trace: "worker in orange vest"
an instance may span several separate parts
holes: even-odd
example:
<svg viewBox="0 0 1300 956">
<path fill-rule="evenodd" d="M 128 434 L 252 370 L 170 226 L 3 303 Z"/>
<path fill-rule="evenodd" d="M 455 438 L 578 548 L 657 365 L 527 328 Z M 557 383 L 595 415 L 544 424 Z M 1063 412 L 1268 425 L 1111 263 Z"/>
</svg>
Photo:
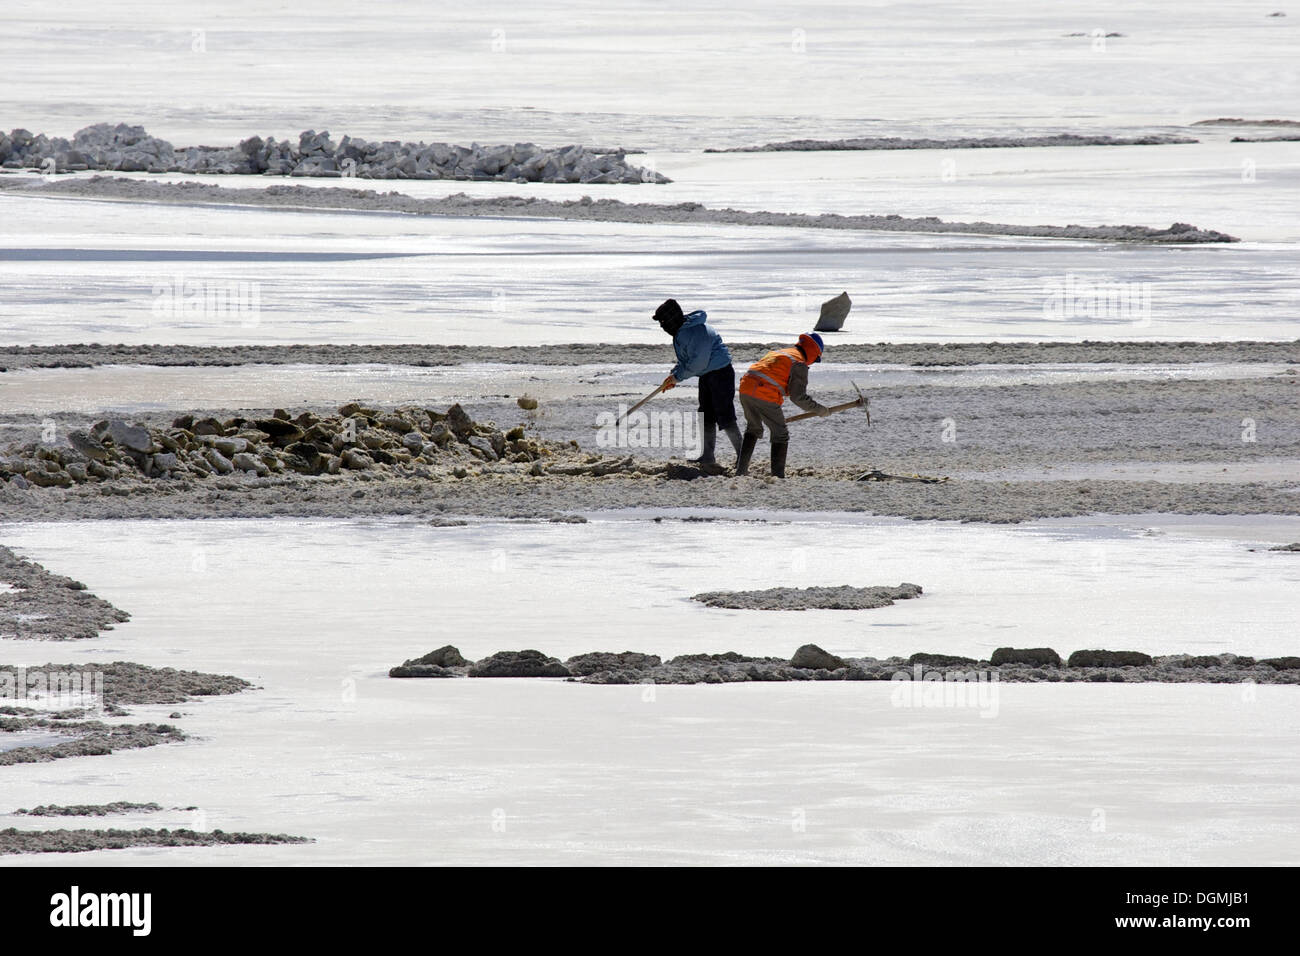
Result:
<svg viewBox="0 0 1300 956">
<path fill-rule="evenodd" d="M 740 403 L 747 422 L 735 475 L 746 475 L 757 441 L 763 434 L 765 425 L 771 434 L 771 474 L 784 479 L 789 436 L 782 406 L 787 397 L 802 410 L 826 417 L 831 411 L 807 394 L 808 366 L 821 360 L 823 349 L 822 337 L 815 332 L 800 335 L 796 346 L 770 351 L 748 369 L 739 385 Z"/>
</svg>

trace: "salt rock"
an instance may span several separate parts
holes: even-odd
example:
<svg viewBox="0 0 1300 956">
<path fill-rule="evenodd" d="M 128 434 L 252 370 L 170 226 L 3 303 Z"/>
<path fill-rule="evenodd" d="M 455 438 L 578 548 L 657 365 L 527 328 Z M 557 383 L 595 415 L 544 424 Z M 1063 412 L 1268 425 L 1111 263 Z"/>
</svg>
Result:
<svg viewBox="0 0 1300 956">
<path fill-rule="evenodd" d="M 997 667 L 1006 664 L 1027 664 L 1041 666 L 1045 665 L 1058 667 L 1062 664 L 1059 654 L 1051 648 L 1039 648 L 1019 649 L 1006 647 L 996 649 L 990 658 L 990 663 Z"/>
<path fill-rule="evenodd" d="M 659 666 L 662 662 L 661 658 L 657 655 L 634 652 L 613 653 L 609 652 L 593 652 L 575 656 L 567 660 L 564 665 L 574 676 L 585 676 L 603 671 L 618 670 L 627 670 L 640 671 Z"/>
<path fill-rule="evenodd" d="M 40 487 L 70 487 L 73 483 L 71 477 L 64 471 L 50 471 L 42 469 L 31 469 L 26 472 L 24 477 L 29 482 Z"/>
<path fill-rule="evenodd" d="M 305 442 L 296 442 L 286 446 L 285 453 L 300 458 L 308 469 L 314 470 L 320 468 L 322 461 L 322 453 L 315 445 Z"/>
<path fill-rule="evenodd" d="M 232 473 L 234 470 L 234 466 L 231 461 L 215 448 L 208 448 L 204 454 L 204 458 L 213 469 L 223 475 Z"/>
<path fill-rule="evenodd" d="M 278 416 L 267 418 L 258 419 L 253 422 L 254 427 L 271 437 L 283 442 L 295 440 L 302 436 L 302 431 L 294 424 L 286 419 L 288 414 L 284 412 L 285 418 Z"/>
<path fill-rule="evenodd" d="M 340 458 L 342 467 L 354 470 L 366 470 L 372 468 L 374 463 L 370 456 L 356 449 L 345 449 Z"/>
<path fill-rule="evenodd" d="M 555 658 L 549 657 L 539 651 L 530 649 L 519 651 L 502 651 L 474 664 L 469 673 L 470 677 L 490 678 L 495 677 L 570 677 L 570 671 Z"/>
<path fill-rule="evenodd" d="M 389 678 L 452 678 L 460 676 L 455 672 L 436 665 L 420 664 L 406 664 L 389 669 Z"/>
<path fill-rule="evenodd" d="M 962 656 L 919 652 L 911 655 L 907 660 L 908 665 L 920 664 L 937 667 L 964 666 L 974 665 L 979 662 L 973 658 Z"/>
<path fill-rule="evenodd" d="M 1073 652 L 1069 657 L 1066 667 L 1109 667 L 1146 666 L 1152 664 L 1153 660 L 1150 655 L 1140 652 L 1132 651 L 1081 650 Z"/>
<path fill-rule="evenodd" d="M 268 467 L 258 458 L 246 452 L 242 452 L 233 456 L 231 460 L 232 465 L 238 470 L 246 472 L 254 472 L 260 475 L 264 475 L 270 472 Z"/>
<path fill-rule="evenodd" d="M 246 452 L 248 448 L 248 440 L 238 437 L 219 437 L 212 442 L 212 446 L 222 455 L 228 457 L 241 453 Z"/>
<path fill-rule="evenodd" d="M 110 420 L 107 433 L 115 445 L 142 453 L 148 453 L 153 449 L 153 443 L 149 431 L 144 427 L 130 425 L 121 420 Z"/>
<path fill-rule="evenodd" d="M 470 448 L 475 449 L 482 453 L 485 458 L 492 461 L 498 460 L 499 456 L 491 441 L 480 436 L 475 435 L 468 438 L 466 443 Z"/>
<path fill-rule="evenodd" d="M 463 440 L 467 438 L 474 433 L 474 422 L 458 402 L 451 406 L 447 412 L 446 425 L 455 436 Z"/>
<path fill-rule="evenodd" d="M 470 661 L 464 658 L 456 647 L 451 645 L 445 645 L 421 657 L 404 662 L 405 666 L 416 665 L 435 665 L 439 667 L 458 667 L 470 665 Z"/>
<path fill-rule="evenodd" d="M 822 670 L 835 670 L 847 666 L 846 662 L 842 659 L 813 644 L 806 644 L 797 649 L 791 660 L 791 665 L 798 668 Z"/>
<path fill-rule="evenodd" d="M 98 441 L 93 438 L 85 431 L 78 430 L 69 433 L 68 438 L 73 448 L 81 454 L 90 459 L 100 461 L 108 458 L 108 449 Z"/>
</svg>

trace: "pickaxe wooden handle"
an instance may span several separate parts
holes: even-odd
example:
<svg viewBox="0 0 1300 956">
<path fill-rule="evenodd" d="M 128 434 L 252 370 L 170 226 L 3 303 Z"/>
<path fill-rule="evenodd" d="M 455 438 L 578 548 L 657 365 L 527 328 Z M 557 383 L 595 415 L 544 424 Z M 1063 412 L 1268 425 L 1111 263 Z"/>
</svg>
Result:
<svg viewBox="0 0 1300 956">
<path fill-rule="evenodd" d="M 664 390 L 665 387 L 662 383 L 657 389 L 639 401 L 627 411 L 624 415 L 616 419 L 616 426 L 624 417 L 628 416 Z"/>
<path fill-rule="evenodd" d="M 858 394 L 858 398 L 852 401 L 828 407 L 831 414 L 854 408 L 863 408 L 866 412 L 868 425 L 870 422 L 870 413 L 868 399 L 854 382 L 854 387 Z M 818 417 L 818 412 L 805 412 L 800 414 L 786 418 L 787 423 Z"/>
</svg>

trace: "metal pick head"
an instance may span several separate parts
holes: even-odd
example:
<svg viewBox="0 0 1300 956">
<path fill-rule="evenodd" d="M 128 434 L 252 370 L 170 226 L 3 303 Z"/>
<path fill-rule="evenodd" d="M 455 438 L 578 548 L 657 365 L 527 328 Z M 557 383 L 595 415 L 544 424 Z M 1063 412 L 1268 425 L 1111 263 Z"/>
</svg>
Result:
<svg viewBox="0 0 1300 956">
<path fill-rule="evenodd" d="M 855 382 L 851 382 L 858 396 L 858 401 L 860 405 L 864 409 L 866 416 L 868 425 L 870 425 L 871 421 L 868 397 L 864 394 L 859 386 Z"/>
</svg>

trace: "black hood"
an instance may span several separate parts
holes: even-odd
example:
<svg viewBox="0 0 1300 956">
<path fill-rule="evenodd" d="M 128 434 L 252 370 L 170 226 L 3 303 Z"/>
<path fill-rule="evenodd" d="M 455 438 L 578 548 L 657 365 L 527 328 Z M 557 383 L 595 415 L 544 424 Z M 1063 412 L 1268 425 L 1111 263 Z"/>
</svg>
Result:
<svg viewBox="0 0 1300 956">
<path fill-rule="evenodd" d="M 664 331 L 671 336 L 675 336 L 682 326 L 685 319 L 682 309 L 675 299 L 667 299 L 655 312 L 654 317 Z"/>
</svg>

